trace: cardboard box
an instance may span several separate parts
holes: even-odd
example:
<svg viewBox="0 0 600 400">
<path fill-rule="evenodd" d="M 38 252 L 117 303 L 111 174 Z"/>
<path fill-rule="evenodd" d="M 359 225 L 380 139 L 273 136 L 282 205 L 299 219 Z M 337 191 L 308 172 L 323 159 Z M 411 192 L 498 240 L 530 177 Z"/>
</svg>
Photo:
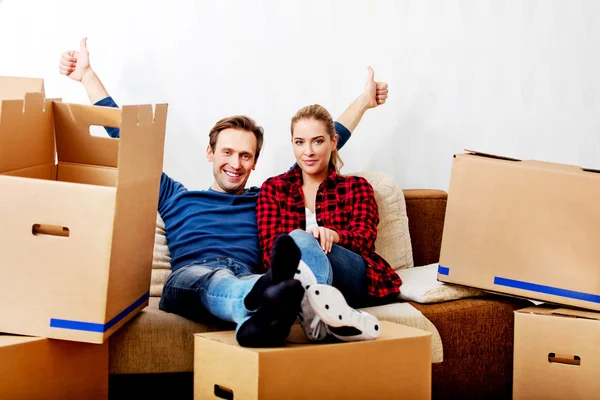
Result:
<svg viewBox="0 0 600 400">
<path fill-rule="evenodd" d="M 3 284 L 0 293 L 0 332 L 96 343 L 101 343 L 148 304 L 157 204 L 162 165 L 167 105 L 157 105 L 154 114 L 151 106 L 126 106 L 121 109 L 70 104 L 45 99 L 42 93 L 27 93 L 24 100 L 3 100 L 0 104 L 0 217 L 2 225 L 0 232 L 0 274 Z M 90 125 L 121 127 L 121 139 L 94 137 L 89 133 Z"/>
<path fill-rule="evenodd" d="M 23 400 L 37 399 L 41 400 L 90 399 L 108 399 L 108 344 L 87 344 L 41 338 L 4 335 L 0 334 L 0 399 Z"/>
<path fill-rule="evenodd" d="M 522 161 L 477 153 L 456 155 L 453 162 L 442 242 L 438 276 L 439 280 L 527 298 L 596 310 L 600 309 L 600 171 L 588 170 L 575 166 L 536 161 Z"/>
<path fill-rule="evenodd" d="M 514 367 L 513 399 L 596 399 L 600 397 L 600 318 L 600 313 L 578 310 L 547 307 L 533 307 L 515 312 Z"/>
<path fill-rule="evenodd" d="M 44 83 L 43 79 L 39 78 L 14 77 L 4 76 L 0 76 L 0 101 L 3 100 L 10 99 L 20 100 L 24 99 L 25 93 L 45 93 L 44 88 Z"/>
<path fill-rule="evenodd" d="M 283 347 L 258 349 L 240 347 L 235 340 L 235 333 L 231 331 L 199 334 L 195 334 L 194 399 L 220 398 L 251 399 L 363 399 L 367 398 L 380 399 L 402 398 L 413 399 L 431 399 L 431 333 L 383 320 L 381 324 L 382 332 L 378 340 L 361 342 L 326 344 L 287 344 Z"/>
</svg>

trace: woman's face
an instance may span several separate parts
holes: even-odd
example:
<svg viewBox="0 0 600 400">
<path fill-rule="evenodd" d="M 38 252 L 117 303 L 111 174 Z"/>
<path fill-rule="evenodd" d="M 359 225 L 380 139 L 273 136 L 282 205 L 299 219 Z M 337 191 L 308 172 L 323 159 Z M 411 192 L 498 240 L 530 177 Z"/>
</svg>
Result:
<svg viewBox="0 0 600 400">
<path fill-rule="evenodd" d="M 323 180 L 327 175 L 328 171 L 328 167 L 332 152 L 336 148 L 337 142 L 337 136 L 332 140 L 329 135 L 323 122 L 312 119 L 301 119 L 295 123 L 293 128 L 292 143 L 296 161 L 305 174 L 312 175 L 324 175 Z"/>
</svg>

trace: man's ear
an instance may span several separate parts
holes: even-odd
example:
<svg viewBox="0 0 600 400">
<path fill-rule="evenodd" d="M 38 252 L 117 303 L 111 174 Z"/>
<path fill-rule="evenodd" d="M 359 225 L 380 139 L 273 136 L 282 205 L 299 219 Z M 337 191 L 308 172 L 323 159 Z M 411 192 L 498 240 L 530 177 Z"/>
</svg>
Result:
<svg viewBox="0 0 600 400">
<path fill-rule="evenodd" d="M 211 146 L 210 147 L 210 143 L 207 147 L 206 152 L 207 159 L 209 162 L 213 162 L 214 161 L 214 157 Z"/>
</svg>

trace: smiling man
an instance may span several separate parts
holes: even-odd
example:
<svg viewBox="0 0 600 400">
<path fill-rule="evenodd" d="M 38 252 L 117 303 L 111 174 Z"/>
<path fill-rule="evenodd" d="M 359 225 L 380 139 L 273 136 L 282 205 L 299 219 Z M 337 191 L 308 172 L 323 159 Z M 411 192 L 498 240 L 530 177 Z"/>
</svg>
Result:
<svg viewBox="0 0 600 400">
<path fill-rule="evenodd" d="M 301 257 L 301 252 L 290 235 L 284 235 L 275 242 L 270 259 L 270 268 L 263 274 L 257 273 L 263 271 L 256 218 L 256 207 L 259 191 L 257 187 L 246 189 L 246 183 L 258 160 L 263 142 L 263 129 L 247 116 L 233 116 L 219 120 L 210 131 L 206 157 L 213 165 L 213 183 L 209 189 L 201 191 L 190 190 L 163 173 L 161 178 L 158 211 L 165 223 L 166 236 L 170 253 L 172 271 L 164 287 L 160 303 L 161 310 L 178 314 L 193 320 L 201 320 L 206 310 L 217 318 L 237 323 L 236 337 L 240 345 L 254 347 L 277 346 L 283 343 L 299 311 L 304 292 L 299 280 L 293 279 Z M 92 103 L 99 106 L 118 107 L 91 68 L 85 39 L 82 39 L 79 51 L 69 51 L 62 53 L 59 63 L 59 72 L 83 84 Z M 343 113 L 336 125 L 336 131 L 339 136 L 338 149 L 343 146 L 367 109 L 383 104 L 387 97 L 387 84 L 374 82 L 371 69 L 364 93 Z M 115 138 L 119 137 L 119 129 L 107 128 L 108 135 Z"/>
</svg>

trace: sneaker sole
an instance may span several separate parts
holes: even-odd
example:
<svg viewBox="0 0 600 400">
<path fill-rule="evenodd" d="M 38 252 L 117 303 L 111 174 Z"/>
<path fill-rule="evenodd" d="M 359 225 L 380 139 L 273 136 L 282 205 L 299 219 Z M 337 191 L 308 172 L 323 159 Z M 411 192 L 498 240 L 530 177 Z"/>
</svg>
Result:
<svg viewBox="0 0 600 400">
<path fill-rule="evenodd" d="M 375 316 L 361 311 L 355 310 L 348 305 L 343 295 L 337 288 L 327 285 L 318 284 L 310 287 L 307 291 L 306 296 L 315 313 L 328 325 L 333 328 L 350 327 L 358 330 L 362 333 L 353 337 L 346 337 L 330 332 L 343 341 L 376 339 L 380 334 L 380 325 L 379 321 Z"/>
<path fill-rule="evenodd" d="M 301 326 L 309 340 L 318 341 L 324 340 L 328 334 L 324 328 L 316 337 L 312 337 L 313 331 L 310 325 L 316 315 L 313 309 L 310 305 L 307 298 L 306 292 L 301 303 L 301 314 L 298 318 Z M 317 285 L 317 280 L 314 274 L 307 265 L 301 260 L 295 273 L 294 278 L 300 281 L 303 287 L 307 292 L 312 286 Z"/>
</svg>

